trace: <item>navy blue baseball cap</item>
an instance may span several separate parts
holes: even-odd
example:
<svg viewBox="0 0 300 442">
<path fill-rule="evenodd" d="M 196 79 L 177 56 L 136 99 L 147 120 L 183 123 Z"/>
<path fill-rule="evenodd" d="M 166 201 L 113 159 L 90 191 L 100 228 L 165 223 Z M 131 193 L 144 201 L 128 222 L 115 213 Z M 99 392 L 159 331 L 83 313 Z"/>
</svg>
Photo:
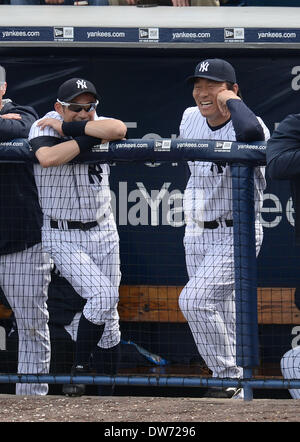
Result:
<svg viewBox="0 0 300 442">
<path fill-rule="evenodd" d="M 87 93 L 93 94 L 95 98 L 98 99 L 98 94 L 94 85 L 90 81 L 80 78 L 71 78 L 63 83 L 58 90 L 58 94 L 57 98 L 61 101 L 69 102 L 80 94 Z"/>
<path fill-rule="evenodd" d="M 203 78 L 210 79 L 215 81 L 224 82 L 236 83 L 236 77 L 235 70 L 231 64 L 226 61 L 222 59 L 214 58 L 216 59 L 207 59 L 201 62 L 196 66 L 194 75 L 189 77 L 188 77 L 187 81 L 192 83 L 198 78 Z"/>
<path fill-rule="evenodd" d="M 0 84 L 2 84 L 6 82 L 6 72 L 4 67 L 0 65 Z"/>
</svg>

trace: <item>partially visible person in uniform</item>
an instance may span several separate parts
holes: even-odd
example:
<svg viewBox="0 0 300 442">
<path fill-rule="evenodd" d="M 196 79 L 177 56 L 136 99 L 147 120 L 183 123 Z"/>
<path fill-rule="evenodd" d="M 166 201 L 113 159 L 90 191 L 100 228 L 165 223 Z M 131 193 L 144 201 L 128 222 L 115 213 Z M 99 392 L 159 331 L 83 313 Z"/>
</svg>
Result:
<svg viewBox="0 0 300 442">
<path fill-rule="evenodd" d="M 293 202 L 295 226 L 295 244 L 300 246 L 300 114 L 290 114 L 283 119 L 273 132 L 271 138 L 268 140 L 266 153 L 268 178 L 279 180 L 288 180 L 290 184 L 292 198 Z M 281 370 L 285 379 L 300 379 L 300 346 L 297 346 L 285 353 L 281 359 Z M 293 399 L 300 399 L 300 389 L 290 389 L 289 391 Z M 295 304 L 300 309 L 298 288 L 295 293 Z"/>
<path fill-rule="evenodd" d="M 287 115 L 280 123 L 273 132 L 271 137 L 268 141 L 266 150 L 267 172 L 268 176 L 272 179 L 279 180 L 289 180 L 291 189 L 291 193 L 295 215 L 295 243 L 300 246 L 300 113 Z"/>
<path fill-rule="evenodd" d="M 280 363 L 281 369 L 282 374 L 285 379 L 293 379 L 300 380 L 300 345 L 299 345 L 286 352 L 281 359 Z M 289 389 L 290 396 L 294 399 L 300 399 L 300 389 L 294 389 Z"/>
<path fill-rule="evenodd" d="M 189 163 L 190 175 L 184 195 L 184 207 L 186 224 L 184 242 L 187 268 L 189 280 L 180 295 L 179 302 L 180 308 L 187 320 L 200 354 L 215 377 L 226 378 L 239 378 L 243 376 L 242 368 L 236 365 L 236 350 L 235 279 L 233 235 L 231 165 L 196 161 Z M 186 139 L 223 140 L 248 142 L 263 140 L 269 138 L 269 131 L 261 119 L 252 112 L 240 97 L 235 70 L 231 64 L 221 59 L 206 59 L 197 65 L 193 76 L 188 79 L 193 85 L 193 97 L 197 106 L 188 108 L 184 111 L 180 127 L 180 137 Z M 265 185 L 264 168 L 256 167 L 255 173 L 256 251 L 259 252 L 263 236 L 259 215 Z M 231 388 L 222 390 L 210 390 L 211 394 L 220 397 L 242 397 L 243 390 Z"/>
<path fill-rule="evenodd" d="M 50 366 L 50 342 L 48 326 L 47 291 L 50 280 L 50 264 L 41 247 L 41 236 L 42 214 L 39 204 L 37 191 L 34 178 L 32 165 L 28 164 L 6 163 L 0 163 L 0 214 L 0 284 L 7 300 L 14 313 L 18 330 L 19 345 L 18 350 L 18 373 L 27 374 L 47 374 Z M 39 116 L 32 107 L 17 104 L 8 99 L 4 99 L 7 87 L 5 69 L 0 66 L 0 142 L 5 142 L 20 138 L 27 138 L 31 126 Z M 16 395 L 45 395 L 48 391 L 48 384 L 22 383 L 16 383 Z"/>
<path fill-rule="evenodd" d="M 111 372 L 105 374 L 115 374 L 120 356 L 120 341 L 119 318 L 117 309 L 120 278 L 119 245 L 119 238 L 112 210 L 109 180 L 109 166 L 105 164 L 81 164 L 79 154 L 90 151 L 93 146 L 113 140 L 123 139 L 127 131 L 126 125 L 120 120 L 97 116 L 98 94 L 95 87 L 90 81 L 80 78 L 73 78 L 60 85 L 54 109 L 32 125 L 29 137 L 32 148 L 39 162 L 35 167 L 35 176 L 44 217 L 42 236 L 43 246 L 50 255 L 60 273 L 86 301 L 80 320 L 78 328 L 75 359 L 72 374 L 91 373 L 90 357 L 98 342 L 106 358 L 111 361 Z M 72 386 L 64 392 L 72 394 L 84 394 L 83 385 Z M 103 368 L 94 367 L 99 374 Z"/>
</svg>

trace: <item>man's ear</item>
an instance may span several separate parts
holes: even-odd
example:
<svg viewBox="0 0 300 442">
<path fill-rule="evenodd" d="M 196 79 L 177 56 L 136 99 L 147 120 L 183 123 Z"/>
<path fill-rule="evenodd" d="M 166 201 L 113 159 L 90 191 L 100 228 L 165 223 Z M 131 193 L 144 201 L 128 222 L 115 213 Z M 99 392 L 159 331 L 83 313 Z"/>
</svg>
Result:
<svg viewBox="0 0 300 442">
<path fill-rule="evenodd" d="M 233 85 L 233 90 L 238 97 L 242 100 L 243 100 L 242 94 L 240 89 L 237 83 L 236 83 L 234 84 Z"/>
<path fill-rule="evenodd" d="M 61 115 L 62 117 L 63 115 L 63 106 L 58 102 L 57 101 L 54 105 L 54 107 L 55 111 Z"/>
<path fill-rule="evenodd" d="M 233 86 L 233 90 L 236 95 L 238 95 L 239 91 L 239 87 L 237 83 L 234 83 Z"/>
<path fill-rule="evenodd" d="M 4 83 L 0 85 L 0 89 L 2 97 L 6 92 L 7 86 L 7 84 L 5 81 Z"/>
</svg>

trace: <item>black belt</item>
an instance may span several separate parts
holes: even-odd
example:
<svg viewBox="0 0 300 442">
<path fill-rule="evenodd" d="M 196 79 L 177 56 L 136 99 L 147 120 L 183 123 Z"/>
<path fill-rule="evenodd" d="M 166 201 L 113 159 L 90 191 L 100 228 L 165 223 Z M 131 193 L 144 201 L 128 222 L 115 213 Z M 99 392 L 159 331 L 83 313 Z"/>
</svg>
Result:
<svg viewBox="0 0 300 442">
<path fill-rule="evenodd" d="M 221 225 L 223 221 L 219 221 L 215 220 L 213 221 L 204 221 L 203 225 L 204 229 L 215 229 L 219 227 Z M 226 226 L 229 227 L 233 227 L 233 220 L 224 220 Z"/>
<path fill-rule="evenodd" d="M 90 230 L 92 228 L 97 226 L 98 224 L 98 222 L 97 221 L 89 222 L 83 223 L 85 222 L 73 221 L 66 221 L 66 225 L 68 226 L 68 229 L 76 229 L 86 231 Z M 59 222 L 51 219 L 50 222 L 50 224 L 51 228 L 58 229 L 59 227 Z"/>
</svg>

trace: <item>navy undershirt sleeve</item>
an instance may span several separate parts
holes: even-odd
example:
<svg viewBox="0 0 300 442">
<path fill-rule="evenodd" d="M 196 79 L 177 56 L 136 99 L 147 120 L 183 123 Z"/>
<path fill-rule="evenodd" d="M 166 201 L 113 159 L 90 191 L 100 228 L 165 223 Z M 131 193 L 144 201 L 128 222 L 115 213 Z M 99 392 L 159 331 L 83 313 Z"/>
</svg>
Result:
<svg viewBox="0 0 300 442">
<path fill-rule="evenodd" d="M 18 138 L 27 138 L 31 126 L 35 121 L 39 117 L 35 111 L 32 107 L 28 106 L 21 106 L 11 102 L 4 105 L 0 112 L 0 142 L 9 141 Z M 10 113 L 16 113 L 20 115 L 21 119 L 19 120 L 11 118 L 2 118 L 1 115 L 9 114 Z"/>
<path fill-rule="evenodd" d="M 267 171 L 269 176 L 273 179 L 278 179 L 285 180 L 294 178 L 300 174 L 300 114 L 291 114 L 284 119 L 273 132 L 271 137 L 267 143 L 266 157 L 267 163 Z"/>
<path fill-rule="evenodd" d="M 246 105 L 242 100 L 234 99 L 229 99 L 226 104 L 230 112 L 233 125 L 236 135 L 236 140 L 245 142 L 262 141 L 265 139 L 264 132 L 262 127 L 259 121 L 256 116 Z"/>
</svg>

